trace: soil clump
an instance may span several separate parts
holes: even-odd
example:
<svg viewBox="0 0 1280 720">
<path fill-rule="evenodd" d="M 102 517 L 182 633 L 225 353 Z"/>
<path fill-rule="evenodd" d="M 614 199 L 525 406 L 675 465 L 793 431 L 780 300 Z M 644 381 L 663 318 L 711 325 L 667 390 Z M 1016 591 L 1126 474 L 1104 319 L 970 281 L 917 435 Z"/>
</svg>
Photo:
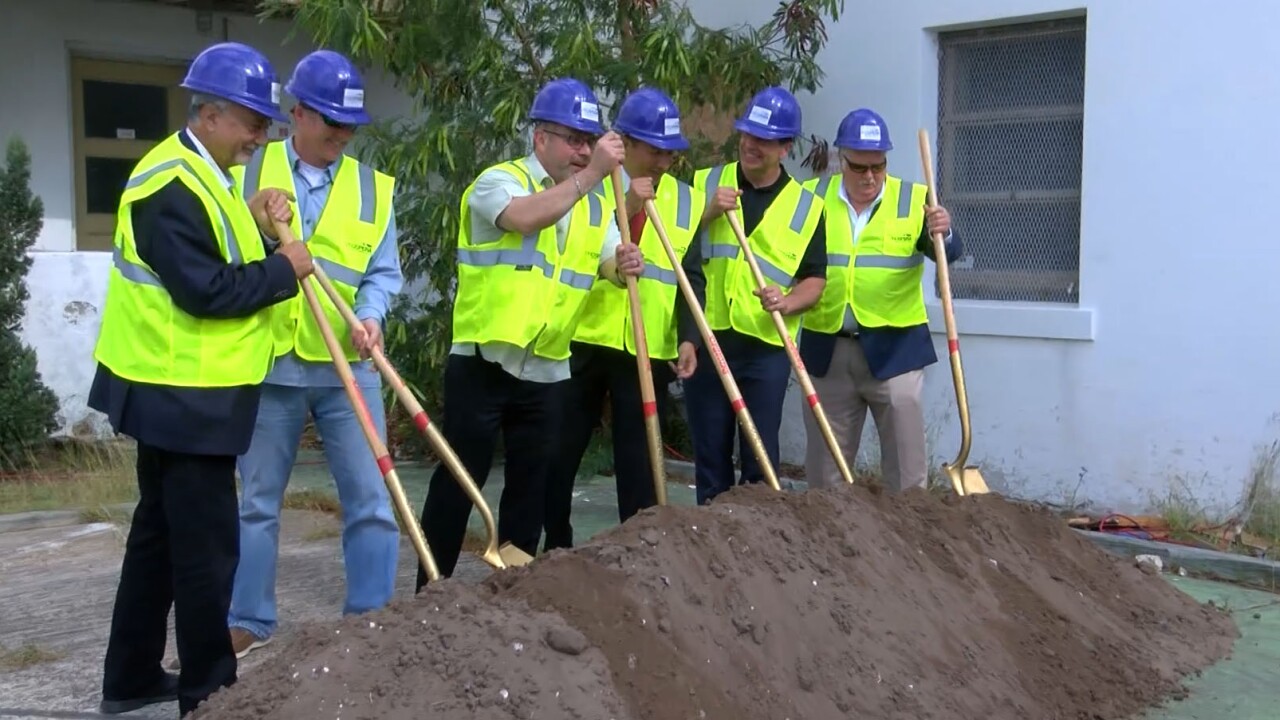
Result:
<svg viewBox="0 0 1280 720">
<path fill-rule="evenodd" d="M 1053 514 L 994 496 L 936 497 L 920 491 L 890 498 L 862 485 L 788 494 L 753 485 L 734 489 L 706 508 L 654 507 L 579 548 L 551 552 L 528 567 L 498 572 L 476 586 L 446 579 L 381 611 L 304 630 L 279 657 L 213 697 L 192 717 L 226 720 L 402 719 L 763 720 L 833 720 L 853 717 L 911 720 L 1126 718 L 1164 700 L 1185 694 L 1183 678 L 1226 656 L 1238 634 L 1233 619 L 1080 538 Z"/>
</svg>

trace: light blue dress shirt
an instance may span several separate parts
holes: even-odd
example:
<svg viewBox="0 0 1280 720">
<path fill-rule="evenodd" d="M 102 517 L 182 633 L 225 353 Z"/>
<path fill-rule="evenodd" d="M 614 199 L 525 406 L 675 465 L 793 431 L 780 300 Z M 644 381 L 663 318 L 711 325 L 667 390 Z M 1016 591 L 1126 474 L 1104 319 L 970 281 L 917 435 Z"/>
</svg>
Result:
<svg viewBox="0 0 1280 720">
<path fill-rule="evenodd" d="M 372 256 L 367 270 L 357 290 L 353 310 L 360 320 L 375 319 L 383 325 L 393 297 L 400 292 L 404 282 L 397 244 L 398 235 L 394 208 L 392 208 L 387 230 Z M 291 167 L 304 242 L 310 237 L 325 205 L 332 185 L 337 162 L 324 169 L 307 166 L 296 156 L 291 135 L 286 142 L 286 152 Z M 278 358 L 264 382 L 268 384 L 302 387 L 341 387 L 342 381 L 331 362 L 312 362 L 303 360 L 291 352 Z M 370 359 L 350 364 L 358 385 L 362 387 L 380 387 L 380 375 Z M 338 337 L 351 334 L 346 324 L 332 328 Z M 323 293 L 316 282 L 317 294 Z M 310 313 L 309 307 L 304 307 L 303 312 Z M 314 183 L 308 176 L 316 178 Z"/>
</svg>

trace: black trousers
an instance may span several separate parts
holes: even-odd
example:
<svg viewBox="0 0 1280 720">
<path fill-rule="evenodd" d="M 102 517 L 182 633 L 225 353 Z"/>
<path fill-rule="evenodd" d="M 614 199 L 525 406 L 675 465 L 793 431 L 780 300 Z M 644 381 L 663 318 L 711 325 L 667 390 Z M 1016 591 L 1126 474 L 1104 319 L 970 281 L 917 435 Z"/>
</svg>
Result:
<svg viewBox="0 0 1280 720">
<path fill-rule="evenodd" d="M 449 355 L 444 380 L 443 434 L 476 484 L 483 488 L 490 471 L 500 432 L 505 450 L 505 478 L 496 518 L 500 544 L 509 541 L 530 555 L 535 555 L 543 524 L 544 491 L 557 431 L 559 384 L 523 381 L 505 372 L 501 366 L 477 356 Z M 442 576 L 451 577 L 458 559 L 473 505 L 447 467 L 442 462 L 431 477 L 421 516 L 423 531 Z M 427 581 L 426 572 L 419 565 L 416 589 L 420 591 Z"/>
<path fill-rule="evenodd" d="M 574 343 L 572 349 L 572 379 L 562 384 L 561 400 L 562 410 L 557 450 L 548 479 L 545 516 L 545 550 L 573 547 L 573 531 L 570 519 L 573 488 L 580 465 L 594 429 L 600 424 L 605 396 L 611 399 L 613 460 L 620 522 L 624 522 L 639 511 L 656 504 L 636 358 L 629 353 L 597 345 Z M 667 400 L 666 385 L 675 378 L 666 361 L 656 361 L 651 363 L 660 419 L 665 416 Z"/>
<path fill-rule="evenodd" d="M 213 692 L 236 681 L 237 662 L 230 641 L 227 618 L 239 555 L 239 523 L 234 475 L 236 457 L 178 454 L 138 442 L 137 473 L 140 495 L 127 540 L 104 665 L 103 694 L 106 699 L 137 698 L 160 682 L 170 608 L 174 609 L 177 650 L 181 667 L 179 678 L 179 713 L 188 713 Z"/>
<path fill-rule="evenodd" d="M 690 432 L 694 447 L 696 500 L 699 505 L 707 504 L 716 496 L 737 484 L 760 483 L 765 481 L 765 474 L 747 437 L 741 433 L 734 410 L 730 404 L 714 362 L 705 348 L 699 350 L 697 370 L 684 384 Z M 780 434 L 785 398 L 791 371 L 790 360 L 784 349 L 732 331 L 717 331 L 716 335 L 727 364 L 762 440 L 767 458 L 776 471 L 780 458 Z M 736 483 L 733 453 L 735 437 L 738 442 L 741 476 Z"/>
</svg>

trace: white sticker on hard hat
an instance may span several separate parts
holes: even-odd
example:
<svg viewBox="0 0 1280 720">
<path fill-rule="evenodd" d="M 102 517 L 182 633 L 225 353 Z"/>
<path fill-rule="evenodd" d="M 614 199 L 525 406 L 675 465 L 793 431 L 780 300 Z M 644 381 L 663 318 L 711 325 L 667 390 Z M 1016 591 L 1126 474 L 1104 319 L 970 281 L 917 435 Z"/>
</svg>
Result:
<svg viewBox="0 0 1280 720">
<path fill-rule="evenodd" d="M 772 112 L 770 109 L 759 106 L 753 106 L 749 114 L 749 119 L 753 122 L 768 125 L 771 119 Z"/>
<path fill-rule="evenodd" d="M 678 135 L 680 132 L 680 120 L 677 118 L 666 118 L 664 121 L 664 135 Z"/>
<path fill-rule="evenodd" d="M 280 91 L 281 87 L 279 83 L 273 82 L 271 86 L 271 100 L 273 104 L 278 104 L 280 101 Z"/>
<path fill-rule="evenodd" d="M 580 114 L 583 119 L 594 122 L 598 122 L 599 118 L 599 112 L 597 104 L 589 102 L 582 102 L 581 105 Z"/>
<path fill-rule="evenodd" d="M 878 142 L 881 140 L 881 128 L 877 125 L 862 125 L 860 128 L 860 139 L 865 141 Z"/>
<path fill-rule="evenodd" d="M 358 109 L 363 108 L 364 98 L 364 90 L 356 88 L 346 88 L 343 93 L 343 107 L 348 108 L 354 108 Z"/>
</svg>

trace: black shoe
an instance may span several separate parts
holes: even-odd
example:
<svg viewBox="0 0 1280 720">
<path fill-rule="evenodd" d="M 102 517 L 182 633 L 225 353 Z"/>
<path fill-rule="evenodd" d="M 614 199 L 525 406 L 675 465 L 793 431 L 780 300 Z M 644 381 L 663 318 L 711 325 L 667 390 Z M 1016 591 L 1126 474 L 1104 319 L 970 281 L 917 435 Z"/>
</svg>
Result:
<svg viewBox="0 0 1280 720">
<path fill-rule="evenodd" d="M 154 704 L 176 701 L 178 692 L 178 676 L 174 674 L 165 672 L 163 680 L 151 689 L 141 697 L 126 699 L 108 699 L 104 697 L 100 704 L 99 711 L 103 714 L 111 715 L 129 712 Z"/>
</svg>

